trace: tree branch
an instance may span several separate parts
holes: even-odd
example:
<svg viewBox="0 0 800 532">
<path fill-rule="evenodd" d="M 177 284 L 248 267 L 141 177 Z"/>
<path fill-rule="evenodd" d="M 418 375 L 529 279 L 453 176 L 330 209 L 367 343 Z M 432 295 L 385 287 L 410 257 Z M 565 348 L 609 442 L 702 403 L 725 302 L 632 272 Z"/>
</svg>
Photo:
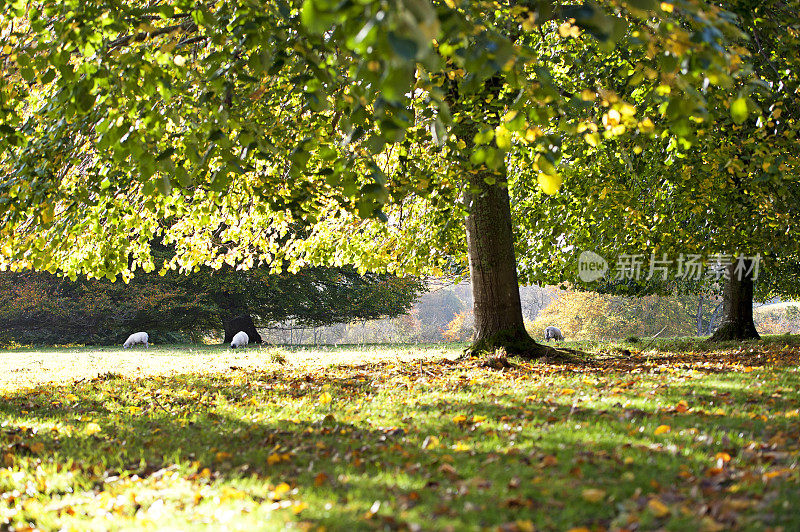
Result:
<svg viewBox="0 0 800 532">
<path fill-rule="evenodd" d="M 187 20 L 179 24 L 172 25 L 149 32 L 142 32 L 120 37 L 108 43 L 107 48 L 109 52 L 117 48 L 128 45 L 132 42 L 139 42 L 176 31 L 182 31 L 185 33 L 193 33 L 198 30 L 198 26 L 193 22 Z"/>
</svg>

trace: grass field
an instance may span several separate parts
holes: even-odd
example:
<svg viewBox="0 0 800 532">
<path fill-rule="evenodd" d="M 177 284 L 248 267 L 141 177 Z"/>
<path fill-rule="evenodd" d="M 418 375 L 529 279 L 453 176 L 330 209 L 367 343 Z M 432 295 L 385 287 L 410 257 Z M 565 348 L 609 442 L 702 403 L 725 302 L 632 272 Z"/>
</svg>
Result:
<svg viewBox="0 0 800 532">
<path fill-rule="evenodd" d="M 192 529 L 465 530 L 474 529 L 527 530 L 800 530 L 800 339 L 795 336 L 713 347 L 694 339 L 614 344 L 571 344 L 594 354 L 585 361 L 528 363 L 510 358 L 511 368 L 493 369 L 476 359 L 456 360 L 460 347 L 414 346 L 309 349 L 261 348 L 239 351 L 203 346 L 157 346 L 146 351 L 105 348 L 20 349 L 0 351 L 0 529 Z"/>
</svg>

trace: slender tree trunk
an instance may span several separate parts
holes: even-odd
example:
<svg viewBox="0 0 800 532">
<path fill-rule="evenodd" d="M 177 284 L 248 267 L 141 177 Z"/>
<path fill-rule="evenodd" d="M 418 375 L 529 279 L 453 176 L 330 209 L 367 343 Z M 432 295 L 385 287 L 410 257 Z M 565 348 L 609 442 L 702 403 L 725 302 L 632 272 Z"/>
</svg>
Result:
<svg viewBox="0 0 800 532">
<path fill-rule="evenodd" d="M 747 272 L 751 266 L 750 261 L 744 261 L 745 268 L 736 271 L 736 262 L 728 267 L 728 278 L 725 282 L 723 293 L 723 317 L 719 327 L 709 340 L 716 341 L 754 339 L 761 338 L 756 330 L 753 319 L 753 283 L 752 274 Z"/>
<path fill-rule="evenodd" d="M 718 318 L 720 311 L 722 307 L 722 301 L 715 306 L 715 307 L 709 320 L 707 325 L 706 334 L 711 335 L 715 329 L 714 326 Z"/>
<path fill-rule="evenodd" d="M 697 334 L 698 336 L 702 335 L 703 331 L 702 306 L 703 301 L 703 297 L 701 294 L 698 298 L 698 305 L 696 319 Z"/>
</svg>

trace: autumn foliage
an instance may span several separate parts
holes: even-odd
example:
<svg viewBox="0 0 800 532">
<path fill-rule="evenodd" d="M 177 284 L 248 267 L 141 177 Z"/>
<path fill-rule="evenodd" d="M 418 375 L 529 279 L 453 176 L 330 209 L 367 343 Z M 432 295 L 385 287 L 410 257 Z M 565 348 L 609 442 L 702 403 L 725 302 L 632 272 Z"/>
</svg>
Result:
<svg viewBox="0 0 800 532">
<path fill-rule="evenodd" d="M 630 336 L 652 336 L 660 332 L 662 337 L 688 336 L 697 334 L 695 315 L 697 304 L 696 298 L 676 297 L 653 295 L 633 298 L 588 292 L 572 291 L 564 291 L 547 306 L 529 326 L 534 337 L 541 337 L 546 326 L 555 325 L 561 329 L 567 339 L 605 339 L 624 338 Z"/>
</svg>

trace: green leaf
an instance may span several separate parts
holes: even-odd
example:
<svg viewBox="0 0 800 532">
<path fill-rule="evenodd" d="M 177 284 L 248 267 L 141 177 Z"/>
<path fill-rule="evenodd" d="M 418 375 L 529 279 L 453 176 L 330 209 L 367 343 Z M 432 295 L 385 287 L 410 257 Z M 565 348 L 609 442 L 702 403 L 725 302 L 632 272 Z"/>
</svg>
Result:
<svg viewBox="0 0 800 532">
<path fill-rule="evenodd" d="M 736 124 L 741 124 L 747 119 L 748 115 L 748 109 L 747 102 L 746 98 L 740 97 L 731 103 L 731 107 L 730 109 L 732 118 Z"/>
<path fill-rule="evenodd" d="M 387 39 L 393 50 L 397 55 L 407 60 L 412 60 L 416 58 L 418 50 L 418 46 L 416 42 L 407 38 L 399 36 L 394 32 L 388 32 Z"/>
<path fill-rule="evenodd" d="M 645 10 L 654 11 L 658 9 L 660 5 L 659 0 L 629 0 L 630 6 L 640 10 Z"/>
<path fill-rule="evenodd" d="M 159 192 L 163 195 L 168 195 L 172 190 L 172 185 L 168 175 L 162 173 L 156 180 L 156 186 Z"/>
</svg>

